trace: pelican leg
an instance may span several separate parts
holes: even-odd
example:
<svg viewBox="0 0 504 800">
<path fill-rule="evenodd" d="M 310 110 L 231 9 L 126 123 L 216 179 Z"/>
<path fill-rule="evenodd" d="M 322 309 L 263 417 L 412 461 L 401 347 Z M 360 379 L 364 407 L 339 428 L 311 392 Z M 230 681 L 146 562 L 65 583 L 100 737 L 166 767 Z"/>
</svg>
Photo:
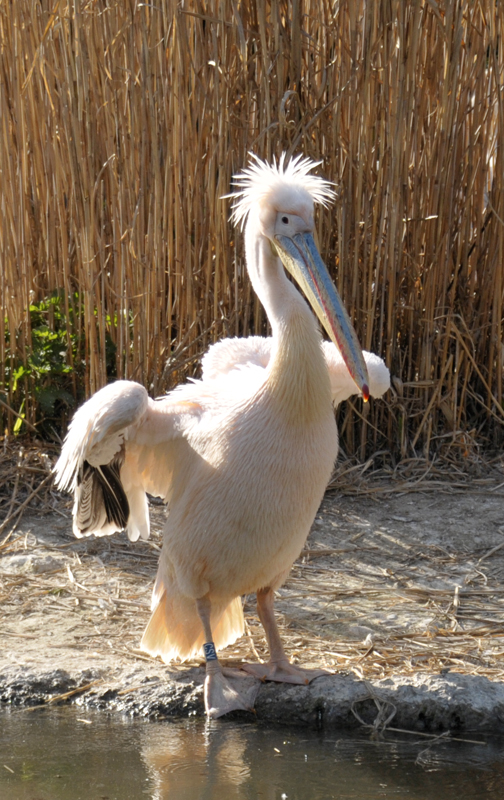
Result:
<svg viewBox="0 0 504 800">
<path fill-rule="evenodd" d="M 204 689 L 204 696 L 205 708 L 207 716 L 214 719 L 234 710 L 254 711 L 254 702 L 260 685 L 256 681 L 251 685 L 250 680 L 245 678 L 238 670 L 223 669 L 217 657 L 211 631 L 210 620 L 211 603 L 208 595 L 197 600 L 197 608 L 204 630 L 206 642 L 203 646 L 206 660 L 206 675 Z"/>
<path fill-rule="evenodd" d="M 270 654 L 270 659 L 268 663 L 260 664 L 243 664 L 242 669 L 260 679 L 272 681 L 306 685 L 316 678 L 328 674 L 326 670 L 318 670 L 304 669 L 291 664 L 286 655 L 279 633 L 274 614 L 274 593 L 271 587 L 257 591 L 257 604 L 258 614 L 265 631 Z"/>
</svg>

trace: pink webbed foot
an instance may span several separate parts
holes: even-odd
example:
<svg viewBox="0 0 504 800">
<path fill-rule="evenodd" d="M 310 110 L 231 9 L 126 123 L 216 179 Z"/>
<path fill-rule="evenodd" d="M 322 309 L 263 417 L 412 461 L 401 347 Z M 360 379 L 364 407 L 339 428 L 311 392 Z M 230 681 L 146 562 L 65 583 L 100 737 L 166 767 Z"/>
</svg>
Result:
<svg viewBox="0 0 504 800">
<path fill-rule="evenodd" d="M 207 674 L 205 679 L 204 692 L 205 708 L 207 716 L 211 719 L 215 719 L 235 710 L 242 710 L 254 712 L 254 704 L 260 685 L 258 681 L 253 681 L 238 670 L 233 670 L 219 667 L 218 662 L 213 662 L 219 668 L 209 671 L 207 665 Z"/>
<path fill-rule="evenodd" d="M 303 685 L 307 685 L 317 678 L 331 673 L 322 670 L 303 669 L 290 663 L 283 647 L 274 615 L 274 591 L 270 586 L 256 591 L 258 614 L 265 631 L 271 660 L 265 664 L 243 664 L 241 669 L 263 681 L 272 681 Z"/>
<path fill-rule="evenodd" d="M 313 669 L 306 669 L 293 665 L 286 659 L 282 659 L 282 661 L 254 664 L 242 664 L 241 669 L 262 681 L 271 681 L 288 683 L 302 685 L 307 685 L 316 678 L 331 674 L 325 670 Z"/>
</svg>

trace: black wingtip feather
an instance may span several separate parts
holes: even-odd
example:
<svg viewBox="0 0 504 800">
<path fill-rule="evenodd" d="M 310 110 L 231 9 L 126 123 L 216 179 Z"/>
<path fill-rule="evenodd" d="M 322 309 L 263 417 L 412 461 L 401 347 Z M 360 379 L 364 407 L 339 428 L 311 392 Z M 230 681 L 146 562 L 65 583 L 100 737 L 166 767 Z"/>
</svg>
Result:
<svg viewBox="0 0 504 800">
<path fill-rule="evenodd" d="M 128 500 L 120 479 L 120 470 L 124 460 L 121 453 L 107 465 L 93 467 L 86 460 L 83 464 L 78 480 L 78 506 L 76 514 L 76 524 L 82 534 L 98 532 L 106 523 L 116 525 L 118 531 L 123 530 L 127 527 L 130 511 Z"/>
<path fill-rule="evenodd" d="M 97 476 L 102 488 L 104 504 L 107 518 L 107 522 L 117 524 L 120 530 L 126 529 L 130 511 L 128 500 L 121 483 L 120 478 L 120 466 L 112 461 L 110 464 L 96 468 Z"/>
</svg>

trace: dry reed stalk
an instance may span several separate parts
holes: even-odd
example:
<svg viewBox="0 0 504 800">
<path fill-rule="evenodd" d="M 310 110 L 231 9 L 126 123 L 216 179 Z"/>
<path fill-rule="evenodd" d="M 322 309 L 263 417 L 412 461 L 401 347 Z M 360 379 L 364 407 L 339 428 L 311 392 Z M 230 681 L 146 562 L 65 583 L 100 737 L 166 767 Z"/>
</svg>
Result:
<svg viewBox="0 0 504 800">
<path fill-rule="evenodd" d="M 76 397 L 82 369 L 87 395 L 113 376 L 137 379 L 158 394 L 196 371 L 199 354 L 219 336 L 266 332 L 264 315 L 245 276 L 242 236 L 228 225 L 228 201 L 220 200 L 251 150 L 266 158 L 299 151 L 323 161 L 321 172 L 338 183 L 336 209 L 319 213 L 319 242 L 365 347 L 383 355 L 397 381 L 389 402 L 373 404 L 362 422 L 350 404 L 339 413 L 345 449 L 365 454 L 384 448 L 406 458 L 437 449 L 440 435 L 477 430 L 489 441 L 502 430 L 502 298 L 504 287 L 504 195 L 501 189 L 504 62 L 504 9 L 494 2 L 354 2 L 331 3 L 327 0 L 219 1 L 130 5 L 109 0 L 99 4 L 21 0 L 0 6 L 0 310 L 6 326 L 0 326 L 0 390 L 11 407 L 33 424 L 40 418 L 34 398 L 35 377 L 26 375 L 15 392 L 11 381 L 14 365 L 27 364 L 33 345 L 29 305 L 60 289 L 67 318 L 67 362 L 76 369 L 67 380 Z M 11 431 L 17 419 L 1 407 L 3 427 Z M 110 341 L 116 347 L 114 360 L 106 356 Z"/>
</svg>

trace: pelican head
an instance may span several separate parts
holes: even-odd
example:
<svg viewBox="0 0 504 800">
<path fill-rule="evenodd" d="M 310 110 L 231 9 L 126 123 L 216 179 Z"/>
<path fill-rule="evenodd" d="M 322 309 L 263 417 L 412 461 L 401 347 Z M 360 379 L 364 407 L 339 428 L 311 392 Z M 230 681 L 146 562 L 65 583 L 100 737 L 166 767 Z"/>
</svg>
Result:
<svg viewBox="0 0 504 800">
<path fill-rule="evenodd" d="M 362 351 L 348 314 L 321 258 L 314 240 L 314 204 L 318 203 L 327 207 L 334 198 L 334 192 L 329 182 L 310 173 L 320 163 L 298 156 L 286 161 L 284 153 L 278 163 L 269 164 L 252 155 L 253 162 L 241 173 L 233 178 L 238 189 L 230 195 L 233 199 L 233 222 L 252 228 L 256 240 L 268 240 L 273 257 L 278 257 L 299 285 L 329 336 L 340 351 L 351 375 L 366 401 L 369 397 L 369 379 Z"/>
</svg>

